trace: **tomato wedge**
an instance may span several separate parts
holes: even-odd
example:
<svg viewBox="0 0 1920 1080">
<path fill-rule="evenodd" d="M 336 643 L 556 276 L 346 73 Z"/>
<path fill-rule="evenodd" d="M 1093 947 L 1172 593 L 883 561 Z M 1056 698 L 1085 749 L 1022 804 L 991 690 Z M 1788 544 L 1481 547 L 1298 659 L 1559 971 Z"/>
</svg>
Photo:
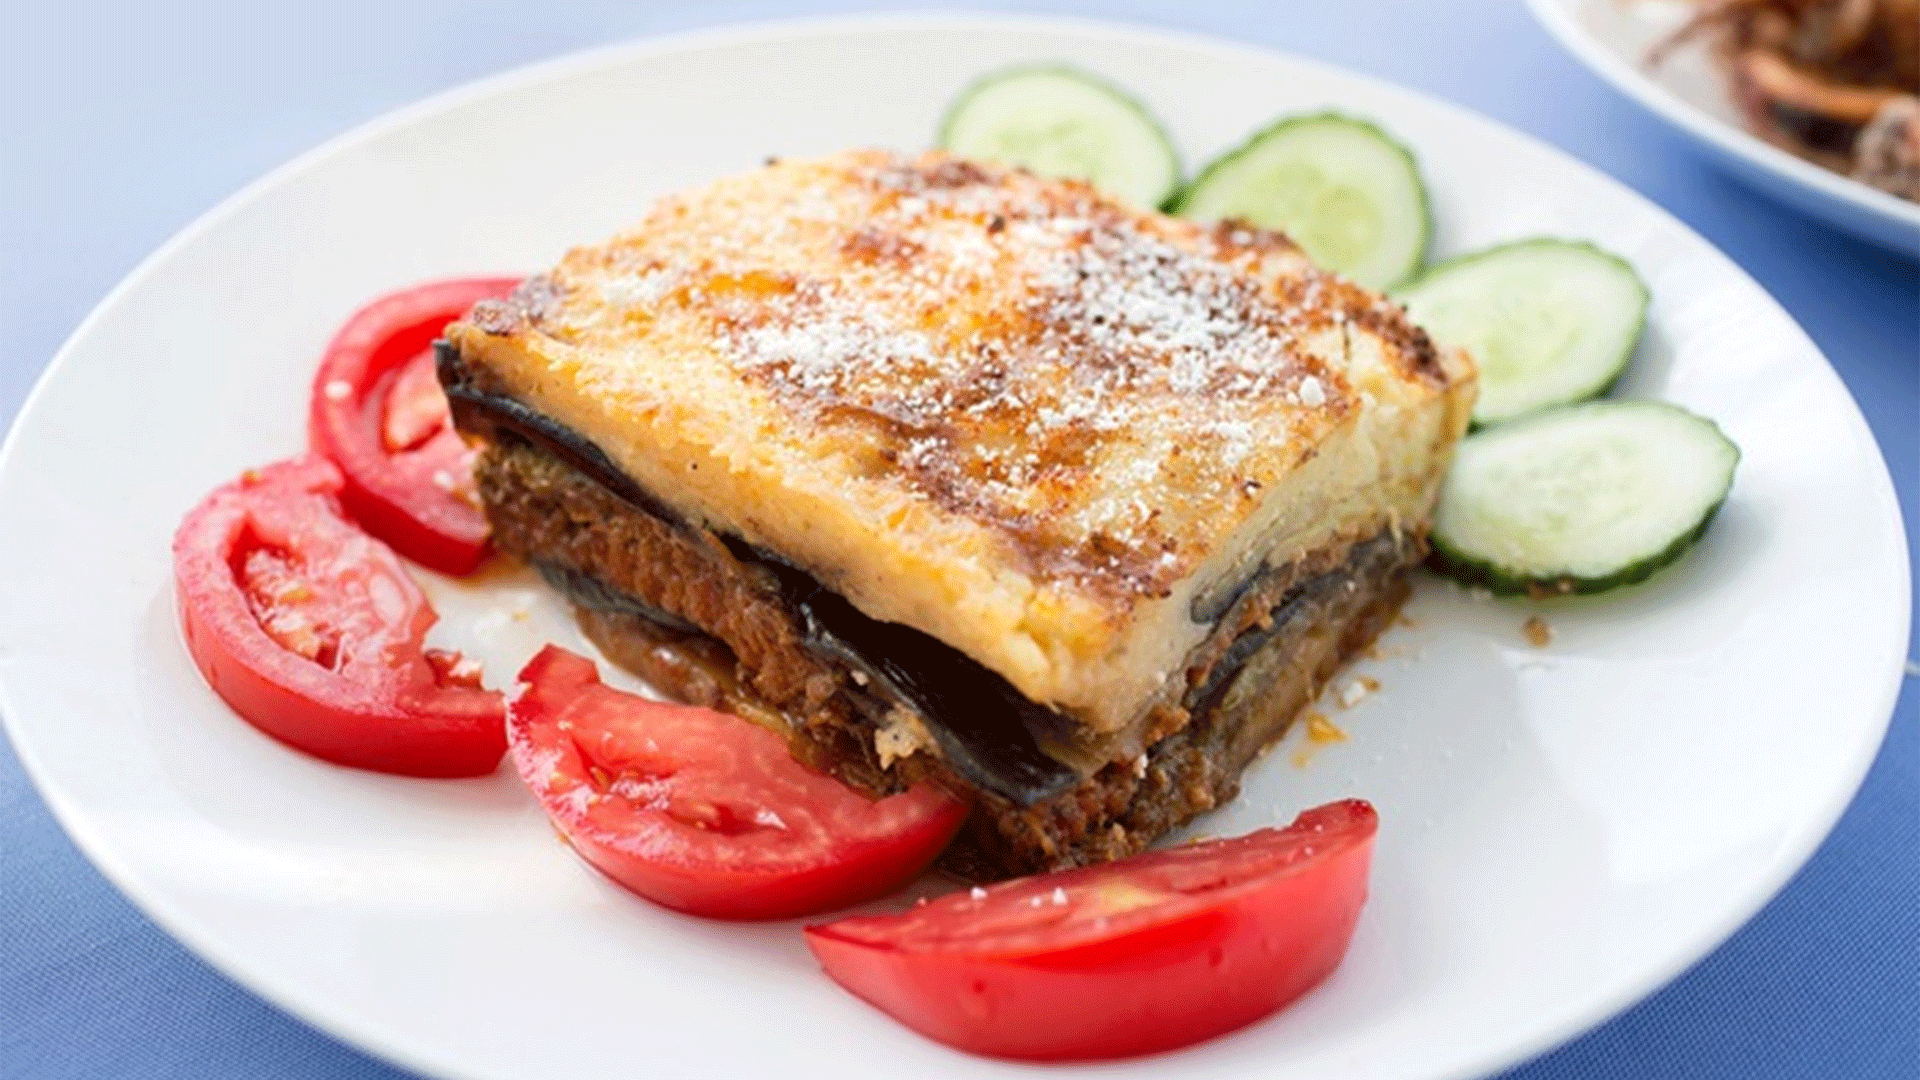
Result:
<svg viewBox="0 0 1920 1080">
<path fill-rule="evenodd" d="M 514 763 L 565 838 L 596 868 L 643 897 L 678 911 L 724 919 L 774 919 L 814 913 L 880 896 L 901 886 L 922 871 L 954 835 L 966 815 L 966 805 L 929 784 L 875 802 L 793 761 L 779 736 L 739 718 L 701 708 L 652 701 L 606 687 L 591 661 L 549 644 L 518 676 L 525 689 L 509 704 L 509 737 Z"/>
<path fill-rule="evenodd" d="M 1041 875 L 948 895 L 893 916 L 856 917 L 806 929 L 808 944 L 829 975 L 851 992 L 920 1033 L 968 1052 L 1015 1059 L 1084 1061 L 1172 1050 L 1243 1026 L 1277 1010 L 1327 977 L 1344 955 L 1364 899 L 1376 814 L 1367 802 L 1348 800 L 1304 812 L 1290 827 L 1154 852 L 1099 866 Z"/>
<path fill-rule="evenodd" d="M 237 713 L 267 734 L 323 759 L 358 768 L 409 775 L 444 777 L 478 775 L 493 771 L 505 751 L 503 696 L 480 688 L 478 665 L 455 654 L 424 648 L 425 634 L 438 616 L 393 551 L 344 518 L 338 498 L 344 483 L 339 469 L 321 458 L 303 457 L 250 471 L 213 492 L 184 518 L 172 545 L 178 601 L 188 650 L 209 684 Z"/>
<path fill-rule="evenodd" d="M 473 571 L 486 558 L 489 529 L 473 486 L 473 453 L 452 426 L 447 402 L 435 376 L 432 341 L 477 300 L 507 296 L 517 282 L 513 279 L 483 278 L 442 281 L 407 289 L 376 300 L 352 316 L 330 343 L 314 380 L 309 413 L 309 447 L 338 465 L 346 477 L 340 500 L 356 521 L 402 554 L 430 568 L 459 576 Z"/>
</svg>

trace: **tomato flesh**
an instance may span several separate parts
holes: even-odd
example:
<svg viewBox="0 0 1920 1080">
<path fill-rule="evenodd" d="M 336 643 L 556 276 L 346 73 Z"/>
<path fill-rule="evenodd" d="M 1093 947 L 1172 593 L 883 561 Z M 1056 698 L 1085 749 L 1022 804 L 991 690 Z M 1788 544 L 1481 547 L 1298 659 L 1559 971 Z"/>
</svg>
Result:
<svg viewBox="0 0 1920 1080">
<path fill-rule="evenodd" d="M 919 874 L 955 834 L 966 814 L 966 805 L 928 784 L 876 801 L 794 762 L 781 738 L 740 718 L 701 708 L 652 701 L 606 687 L 592 662 L 550 644 L 519 673 L 524 689 L 509 705 L 509 738 L 515 765 L 567 840 L 591 864 L 627 888 L 665 907 L 725 919 L 774 919 L 820 912 L 889 893 Z"/>
<path fill-rule="evenodd" d="M 1377 817 L 1368 803 L 1349 800 L 1307 811 L 1286 829 L 1264 829 L 1239 838 L 1188 845 L 1092 867 L 1030 877 L 945 896 L 897 915 L 857 917 L 806 929 L 808 944 L 828 974 L 848 990 L 922 1034 L 971 1053 L 1027 1060 L 1085 1060 L 1130 1056 L 1174 1049 L 1242 1027 L 1277 1010 L 1322 981 L 1343 958 L 1362 905 Z"/>
<path fill-rule="evenodd" d="M 304 457 L 252 471 L 213 492 L 185 518 L 174 540 L 175 585 L 187 647 L 213 690 L 254 726 L 292 746 L 338 764 L 407 775 L 464 776 L 491 773 L 506 750 L 502 695 L 480 689 L 478 666 L 455 654 L 424 648 L 424 637 L 438 616 L 392 550 L 345 519 L 338 498 L 344 482 L 338 469 L 324 459 Z"/>
<path fill-rule="evenodd" d="M 309 413 L 309 439 L 312 450 L 332 460 L 346 476 L 340 499 L 356 521 L 404 555 L 435 570 L 457 575 L 473 572 L 487 555 L 489 530 L 472 480 L 474 454 L 453 427 L 446 399 L 435 377 L 432 344 L 449 322 L 463 315 L 478 300 L 507 296 L 516 280 L 484 277 L 436 282 L 388 295 L 361 309 L 340 329 L 328 347 L 314 381 Z"/>
</svg>

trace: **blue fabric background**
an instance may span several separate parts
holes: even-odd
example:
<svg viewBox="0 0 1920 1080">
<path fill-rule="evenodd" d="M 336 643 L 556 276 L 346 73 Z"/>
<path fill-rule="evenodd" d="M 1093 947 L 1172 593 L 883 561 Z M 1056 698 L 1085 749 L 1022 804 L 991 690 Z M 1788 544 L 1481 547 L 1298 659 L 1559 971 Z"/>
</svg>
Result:
<svg viewBox="0 0 1920 1080">
<path fill-rule="evenodd" d="M 9 4 L 10 58 L 0 71 L 0 420 L 10 421 L 32 381 L 88 308 L 153 247 L 232 190 L 310 145 L 396 106 L 478 76 L 600 42 L 701 25 L 857 9 L 871 5 L 795 0 L 679 5 L 591 2 L 355 0 L 296 6 L 185 0 L 169 4 Z M 1920 267 L 1824 228 L 1725 179 L 1676 136 L 1564 56 L 1517 3 L 1330 0 L 1293 3 L 983 3 L 974 8 L 1064 12 L 1209 32 L 1328 60 L 1452 100 L 1560 146 L 1652 197 L 1722 248 L 1772 292 L 1824 348 L 1868 416 L 1911 517 L 1920 487 Z M 1511 1080 L 1897 1078 L 1920 1076 L 1920 813 L 1916 811 L 1917 681 L 1909 677 L 1885 745 L 1852 808 L 1803 872 L 1750 925 L 1673 984 L 1597 1030 L 1511 1073 Z M 0 1077 L 10 1080 L 250 1077 L 392 1079 L 401 1075 L 264 1004 L 183 950 L 132 908 L 71 846 L 0 742 Z"/>
</svg>

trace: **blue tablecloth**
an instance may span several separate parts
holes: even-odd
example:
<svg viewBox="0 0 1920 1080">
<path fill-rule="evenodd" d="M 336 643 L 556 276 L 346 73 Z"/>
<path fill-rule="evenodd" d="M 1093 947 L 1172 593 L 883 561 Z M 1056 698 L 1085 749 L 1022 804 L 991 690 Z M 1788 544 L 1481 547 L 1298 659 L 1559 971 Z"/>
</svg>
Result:
<svg viewBox="0 0 1920 1080">
<path fill-rule="evenodd" d="M 296 6 L 187 0 L 161 5 L 15 4 L 9 8 L 10 60 L 0 67 L 0 327 L 0 419 L 11 420 L 32 381 L 79 319 L 136 261 L 200 211 L 280 161 L 364 119 L 459 82 L 587 45 L 690 26 L 858 9 L 869 5 L 796 0 L 643 6 L 624 0 L 566 3 L 482 0 L 346 0 Z M 973 5 L 1061 12 L 1203 31 L 1328 60 L 1452 100 L 1562 147 L 1655 199 L 1727 252 L 1787 307 L 1831 358 L 1872 424 L 1910 516 L 1920 488 L 1920 267 L 1835 233 L 1725 179 L 1684 141 L 1577 66 L 1514 3 L 1330 0 L 1311 3 L 1065 3 Z M 1803 872 L 1750 925 L 1676 982 L 1594 1032 L 1511 1073 L 1513 1080 L 1688 1077 L 1781 1080 L 1820 1077 L 1909 1080 L 1920 1066 L 1920 781 L 1915 774 L 1920 691 L 1910 677 L 1883 749 L 1852 808 Z M 397 1078 L 401 1075 L 264 1004 L 186 952 L 135 911 L 71 846 L 0 742 L 0 1076 L 10 1080 L 251 1077 Z"/>
</svg>

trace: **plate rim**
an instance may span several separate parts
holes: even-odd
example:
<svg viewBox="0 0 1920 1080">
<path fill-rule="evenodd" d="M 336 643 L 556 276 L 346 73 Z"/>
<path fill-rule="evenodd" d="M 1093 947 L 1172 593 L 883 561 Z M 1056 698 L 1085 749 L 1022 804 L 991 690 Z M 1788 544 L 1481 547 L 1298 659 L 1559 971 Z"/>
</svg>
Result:
<svg viewBox="0 0 1920 1080">
<path fill-rule="evenodd" d="M 1873 501 L 1885 510 L 1899 548 L 1906 550 L 1906 527 L 1884 454 L 1850 390 L 1815 341 L 1766 289 L 1717 246 L 1655 202 L 1599 168 L 1538 136 L 1437 95 L 1310 56 L 1195 31 L 1113 19 L 1008 12 L 911 10 L 748 20 L 626 38 L 570 51 L 453 85 L 353 125 L 248 182 L 193 219 L 137 263 L 77 324 L 36 379 L 0 443 L 0 482 L 10 473 L 29 420 L 43 410 L 47 389 L 103 316 L 181 249 L 275 188 L 342 153 L 420 120 L 512 89 L 689 49 L 947 23 L 1088 35 L 1115 41 L 1231 51 L 1356 81 L 1466 120 L 1492 126 L 1611 188 L 1652 217 L 1690 237 L 1784 320 L 1841 391 L 1854 432 L 1873 452 Z M 1781 892 L 1829 835 L 1855 797 L 1885 740 L 1904 677 L 1904 645 L 1894 647 L 1881 688 L 1877 738 L 1860 740 L 1847 770 L 1849 778 L 1779 846 L 1756 885 L 1729 906 L 1707 934 L 1630 977 L 1619 978 L 1582 1005 L 1550 1011 L 1531 1035 L 1475 1056 L 1455 1070 L 1428 1074 L 1435 1080 L 1483 1076 L 1524 1063 L 1585 1034 L 1662 988 L 1718 948 Z M 0 669 L 0 723 L 34 788 L 71 841 L 130 904 L 201 960 L 261 999 L 329 1037 L 395 1066 L 433 1076 L 468 1077 L 410 1046 L 397 1044 L 297 987 L 280 986 L 269 968 L 222 949 L 217 934 L 155 890 L 140 888 L 141 874 L 119 860 L 110 843 L 94 830 L 83 808 L 68 801 L 29 742 L 22 740 L 4 674 Z M 1910 561 L 1897 559 L 1900 642 L 1910 640 L 1912 625 Z M 1536 13 L 1546 0 L 1527 0 Z"/>
<path fill-rule="evenodd" d="M 1525 0 L 1530 13 L 1560 47 L 1613 88 L 1653 114 L 1714 148 L 1791 182 L 1814 189 L 1893 226 L 1920 231 L 1920 205 L 1814 164 L 1771 144 L 1748 131 L 1717 118 L 1623 60 L 1584 27 L 1572 9 L 1577 0 Z"/>
</svg>

